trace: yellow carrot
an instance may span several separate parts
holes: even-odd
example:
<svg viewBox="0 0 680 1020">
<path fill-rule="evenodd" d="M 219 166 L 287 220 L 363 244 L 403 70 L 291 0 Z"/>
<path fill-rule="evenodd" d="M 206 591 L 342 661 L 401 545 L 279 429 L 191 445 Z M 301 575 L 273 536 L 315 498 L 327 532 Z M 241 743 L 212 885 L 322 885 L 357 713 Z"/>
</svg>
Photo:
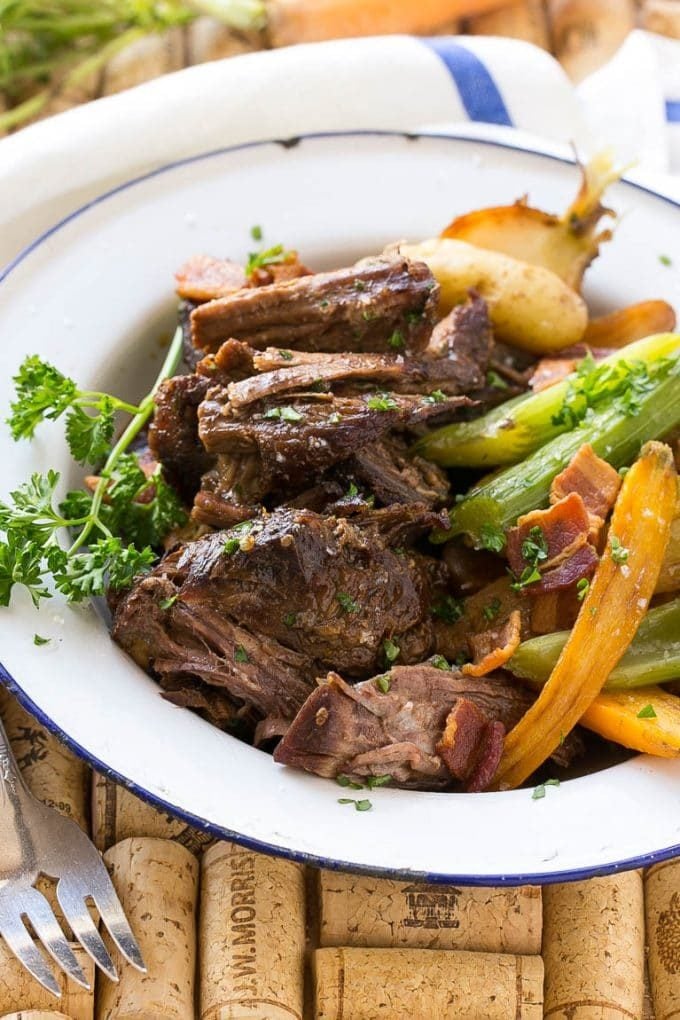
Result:
<svg viewBox="0 0 680 1020">
<path fill-rule="evenodd" d="M 606 547 L 592 580 L 578 617 L 553 671 L 537 700 L 507 736 L 495 783 L 499 789 L 515 788 L 528 778 L 549 756 L 588 709 L 601 690 L 609 675 L 629 646 L 647 609 L 656 584 L 675 512 L 677 477 L 671 449 L 665 443 L 649 442 L 626 475 L 614 509 Z"/>
<path fill-rule="evenodd" d="M 663 300 L 651 300 L 637 303 L 590 320 L 583 337 L 583 342 L 592 347 L 615 348 L 624 347 L 631 343 L 660 332 L 673 332 L 676 324 L 676 315 L 673 307 Z"/>
<path fill-rule="evenodd" d="M 278 46 L 329 39 L 398 33 L 421 33 L 435 29 L 454 19 L 503 6 L 503 0 L 420 0 L 416 3 L 411 0 L 301 0 L 269 0 L 267 7 L 269 37 L 273 45 Z"/>
<path fill-rule="evenodd" d="M 629 748 L 656 756 L 672 758 L 680 756 L 680 698 L 663 690 L 658 685 L 634 690 L 604 692 L 597 697 L 580 720 L 581 724 L 607 739 Z"/>
</svg>

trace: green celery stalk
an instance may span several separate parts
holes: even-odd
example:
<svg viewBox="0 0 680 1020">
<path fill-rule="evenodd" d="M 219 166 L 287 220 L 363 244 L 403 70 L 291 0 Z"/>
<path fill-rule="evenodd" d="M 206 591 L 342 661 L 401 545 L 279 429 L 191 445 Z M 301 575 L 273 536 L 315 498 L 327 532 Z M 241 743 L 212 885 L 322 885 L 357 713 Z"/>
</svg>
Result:
<svg viewBox="0 0 680 1020">
<path fill-rule="evenodd" d="M 516 463 L 538 448 L 569 429 L 569 423 L 555 424 L 553 417 L 559 414 L 569 387 L 578 377 L 575 372 L 564 380 L 538 393 L 519 396 L 496 407 L 477 419 L 447 425 L 424 436 L 415 446 L 415 452 L 443 466 L 450 467 L 485 468 Z M 653 362 L 669 356 L 680 349 L 680 334 L 665 333 L 654 335 L 628 345 L 597 364 L 592 374 L 593 380 L 601 383 L 598 401 L 604 403 L 607 398 L 607 378 L 612 367 L 623 362 Z"/>
<path fill-rule="evenodd" d="M 680 598 L 649 611 L 642 622 L 632 643 L 607 680 L 604 689 L 617 690 L 648 686 L 680 678 Z M 529 639 L 521 644 L 506 666 L 513 674 L 536 685 L 546 683 L 568 638 L 569 631 L 562 631 Z"/>
<path fill-rule="evenodd" d="M 537 450 L 525 460 L 494 475 L 472 488 L 450 512 L 450 531 L 434 532 L 431 541 L 442 542 L 460 534 L 467 534 L 477 548 L 489 545 L 486 537 L 491 532 L 502 538 L 501 534 L 516 523 L 518 517 L 532 510 L 547 505 L 550 487 L 554 477 L 564 469 L 583 444 L 590 443 L 596 453 L 617 468 L 633 462 L 644 442 L 661 437 L 680 424 L 680 355 L 676 355 L 673 364 L 652 389 L 641 397 L 637 414 L 631 415 L 614 405 L 591 415 L 576 428 L 559 436 Z"/>
</svg>

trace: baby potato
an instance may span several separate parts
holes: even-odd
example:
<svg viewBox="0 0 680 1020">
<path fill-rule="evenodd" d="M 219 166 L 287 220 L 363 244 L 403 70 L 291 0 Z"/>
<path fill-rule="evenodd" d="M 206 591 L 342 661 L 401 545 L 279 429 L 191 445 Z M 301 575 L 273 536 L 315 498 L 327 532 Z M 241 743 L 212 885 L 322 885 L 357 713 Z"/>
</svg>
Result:
<svg viewBox="0 0 680 1020">
<path fill-rule="evenodd" d="M 579 295 L 553 272 L 541 266 L 531 265 L 504 254 L 477 247 L 466 242 L 445 238 L 435 238 L 415 244 L 402 244 L 399 249 L 406 257 L 426 262 L 441 287 L 441 313 L 446 314 L 455 305 L 464 301 L 470 288 L 475 288 L 488 302 L 491 319 L 498 338 L 537 355 L 547 354 L 578 343 L 582 338 L 589 320 L 586 305 Z"/>
</svg>

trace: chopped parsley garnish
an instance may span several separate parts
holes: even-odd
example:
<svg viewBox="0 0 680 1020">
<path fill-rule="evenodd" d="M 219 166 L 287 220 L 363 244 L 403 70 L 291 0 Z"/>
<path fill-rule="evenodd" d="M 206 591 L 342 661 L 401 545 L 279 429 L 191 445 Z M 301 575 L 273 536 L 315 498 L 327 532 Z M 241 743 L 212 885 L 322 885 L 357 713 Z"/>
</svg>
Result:
<svg viewBox="0 0 680 1020">
<path fill-rule="evenodd" d="M 283 616 L 283 623 L 287 628 L 291 628 L 295 625 L 297 618 L 296 613 L 290 612 Z"/>
<path fill-rule="evenodd" d="M 33 638 L 33 642 L 35 646 L 43 646 L 51 643 L 51 638 L 46 638 L 36 633 L 35 633 Z"/>
<path fill-rule="evenodd" d="M 351 779 L 351 777 L 345 774 L 339 774 L 336 778 L 337 784 L 344 788 L 349 788 L 357 790 L 363 789 L 362 784 L 358 783 Z"/>
<path fill-rule="evenodd" d="M 293 253 L 285 250 L 282 244 L 280 244 L 258 253 L 249 253 L 245 269 L 246 275 L 249 279 L 256 270 L 270 265 L 283 263 L 289 259 Z"/>
<path fill-rule="evenodd" d="M 556 779 L 549 779 L 539 785 L 533 790 L 532 795 L 533 800 L 543 799 L 546 795 L 546 788 L 551 786 L 556 787 L 560 787 L 560 780 Z"/>
<path fill-rule="evenodd" d="M 288 350 L 280 350 L 279 355 L 283 360 L 288 361 L 293 360 L 293 353 Z"/>
<path fill-rule="evenodd" d="M 232 555 L 238 551 L 240 547 L 240 539 L 232 537 L 226 540 L 223 545 L 223 550 L 226 555 Z"/>
<path fill-rule="evenodd" d="M 393 640 L 388 638 L 383 642 L 383 649 L 386 661 L 391 664 L 397 659 L 400 653 L 400 648 Z"/>
<path fill-rule="evenodd" d="M 637 718 L 642 719 L 646 719 L 657 718 L 657 714 L 652 704 L 646 704 L 637 714 Z"/>
<path fill-rule="evenodd" d="M 357 497 L 359 493 L 358 488 L 354 482 L 351 482 L 347 491 L 345 498 L 349 499 L 353 499 Z"/>
<path fill-rule="evenodd" d="M 366 285 L 364 281 L 360 279 L 356 279 L 354 282 L 354 288 L 358 291 L 362 292 L 366 290 Z"/>
<path fill-rule="evenodd" d="M 375 684 L 378 689 L 384 694 L 388 693 L 390 689 L 391 684 L 391 680 L 389 674 L 383 674 L 375 677 Z"/>
<path fill-rule="evenodd" d="M 522 557 L 526 563 L 535 566 L 539 563 L 547 559 L 548 553 L 548 545 L 542 530 L 539 526 L 535 526 L 530 529 L 526 538 L 522 543 L 521 550 Z"/>
<path fill-rule="evenodd" d="M 433 391 L 428 395 L 423 398 L 424 403 L 432 404 L 432 405 L 444 402 L 447 398 L 445 393 L 440 389 Z"/>
<path fill-rule="evenodd" d="M 659 262 L 664 266 L 669 267 L 673 265 L 671 257 L 665 254 L 660 254 L 658 257 Z"/>
<path fill-rule="evenodd" d="M 619 565 L 625 564 L 629 556 L 629 551 L 626 547 L 622 546 L 620 540 L 616 535 L 610 534 L 609 541 L 612 561 L 616 564 Z"/>
<path fill-rule="evenodd" d="M 398 406 L 397 402 L 393 397 L 388 394 L 382 393 L 384 394 L 377 394 L 368 398 L 367 403 L 367 407 L 371 410 L 375 410 L 384 412 L 396 409 Z"/>
<path fill-rule="evenodd" d="M 287 406 L 270 408 L 265 412 L 264 417 L 268 419 L 277 419 L 285 421 L 289 423 L 297 423 L 304 420 L 304 414 L 300 413 L 297 409 L 289 405 L 285 405 Z"/>
<path fill-rule="evenodd" d="M 394 331 L 387 341 L 389 347 L 395 350 L 402 350 L 405 346 L 405 341 L 402 333 L 399 329 L 395 329 Z"/>
<path fill-rule="evenodd" d="M 340 592 L 335 596 L 343 612 L 349 614 L 353 614 L 359 611 L 359 605 L 349 594 Z"/>
<path fill-rule="evenodd" d="M 540 572 L 536 566 L 528 565 L 522 572 L 522 574 L 511 583 L 512 590 L 517 592 L 521 591 L 526 587 L 541 580 L 541 576 Z"/>
<path fill-rule="evenodd" d="M 486 374 L 486 379 L 487 385 L 500 390 L 507 390 L 509 387 L 507 382 L 494 370 L 489 370 Z"/>
<path fill-rule="evenodd" d="M 366 786 L 370 789 L 378 788 L 386 785 L 392 781 L 392 776 L 387 774 L 383 775 L 366 777 Z"/>
<path fill-rule="evenodd" d="M 175 603 L 179 595 L 175 594 L 174 595 L 164 598 L 159 602 L 159 606 L 162 610 L 166 610 L 172 607 Z"/>
<path fill-rule="evenodd" d="M 329 415 L 327 419 L 330 424 L 338 424 L 341 422 L 342 418 L 341 414 L 338 412 L 334 412 Z"/>
<path fill-rule="evenodd" d="M 242 645 L 238 645 L 234 651 L 234 661 L 241 663 L 246 663 L 250 661 L 247 653 L 245 649 Z"/>
<path fill-rule="evenodd" d="M 260 225 L 254 225 L 251 227 L 250 234 L 251 238 L 255 241 L 261 241 L 263 236 L 263 232 Z"/>
<path fill-rule="evenodd" d="M 570 380 L 561 409 L 552 419 L 553 425 L 574 428 L 587 418 L 591 410 L 604 401 L 609 401 L 628 417 L 640 412 L 642 398 L 653 389 L 657 381 L 668 373 L 673 363 L 670 359 L 660 359 L 651 366 L 640 360 L 630 361 L 622 359 L 615 363 L 597 363 L 590 352 L 578 365 L 574 378 Z"/>
<path fill-rule="evenodd" d="M 590 581 L 586 578 L 581 578 L 577 583 L 576 588 L 577 598 L 580 602 L 584 600 L 589 590 L 590 586 Z"/>
<path fill-rule="evenodd" d="M 372 809 L 372 805 L 371 801 L 366 799 L 360 800 L 356 800 L 352 798 L 341 798 L 337 800 L 339 804 L 354 804 L 355 810 L 359 812 L 364 812 Z"/>
<path fill-rule="evenodd" d="M 409 325 L 414 325 L 423 320 L 424 314 L 422 311 L 411 311 L 406 314 L 406 320 Z"/>
<path fill-rule="evenodd" d="M 506 536 L 502 529 L 487 523 L 483 523 L 481 529 L 480 534 L 481 544 L 482 548 L 495 553 L 501 553 L 505 547 L 506 541 Z"/>
<path fill-rule="evenodd" d="M 502 604 L 500 598 L 495 598 L 483 608 L 482 613 L 484 617 L 488 622 L 492 622 L 499 614 Z"/>
<path fill-rule="evenodd" d="M 451 665 L 445 657 L 439 654 L 436 654 L 431 656 L 429 661 L 431 666 L 437 669 L 445 671 L 451 671 Z"/>
<path fill-rule="evenodd" d="M 431 613 L 448 623 L 454 623 L 461 619 L 464 614 L 464 603 L 449 594 L 431 606 Z"/>
</svg>

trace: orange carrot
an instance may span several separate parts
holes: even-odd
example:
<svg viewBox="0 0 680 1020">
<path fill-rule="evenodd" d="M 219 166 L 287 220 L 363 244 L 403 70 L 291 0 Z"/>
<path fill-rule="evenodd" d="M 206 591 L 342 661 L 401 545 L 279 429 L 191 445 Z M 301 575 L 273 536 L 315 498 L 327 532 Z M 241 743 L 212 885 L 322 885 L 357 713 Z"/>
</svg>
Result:
<svg viewBox="0 0 680 1020">
<path fill-rule="evenodd" d="M 677 476 L 671 449 L 665 443 L 649 442 L 626 475 L 614 509 L 606 548 L 599 563 L 577 619 L 552 673 L 537 700 L 508 735 L 495 781 L 498 788 L 505 789 L 517 787 L 557 748 L 561 740 L 577 723 L 600 692 L 609 675 L 630 644 L 646 611 L 655 588 L 668 541 L 676 504 Z"/>
<path fill-rule="evenodd" d="M 672 332 L 676 324 L 676 314 L 671 305 L 661 300 L 651 300 L 637 303 L 590 320 L 582 341 L 592 347 L 613 348 L 620 348 L 651 335 L 662 332 Z"/>
<path fill-rule="evenodd" d="M 609 691 L 599 695 L 581 718 L 581 724 L 604 737 L 626 747 L 656 756 L 673 758 L 680 756 L 680 698 L 663 690 L 657 686 L 624 691 Z"/>
<path fill-rule="evenodd" d="M 329 39 L 399 33 L 420 33 L 434 30 L 457 18 L 504 6 L 504 0 L 390 0 L 287 0 L 270 0 L 267 7 L 269 36 L 274 46 L 282 46 Z"/>
</svg>

